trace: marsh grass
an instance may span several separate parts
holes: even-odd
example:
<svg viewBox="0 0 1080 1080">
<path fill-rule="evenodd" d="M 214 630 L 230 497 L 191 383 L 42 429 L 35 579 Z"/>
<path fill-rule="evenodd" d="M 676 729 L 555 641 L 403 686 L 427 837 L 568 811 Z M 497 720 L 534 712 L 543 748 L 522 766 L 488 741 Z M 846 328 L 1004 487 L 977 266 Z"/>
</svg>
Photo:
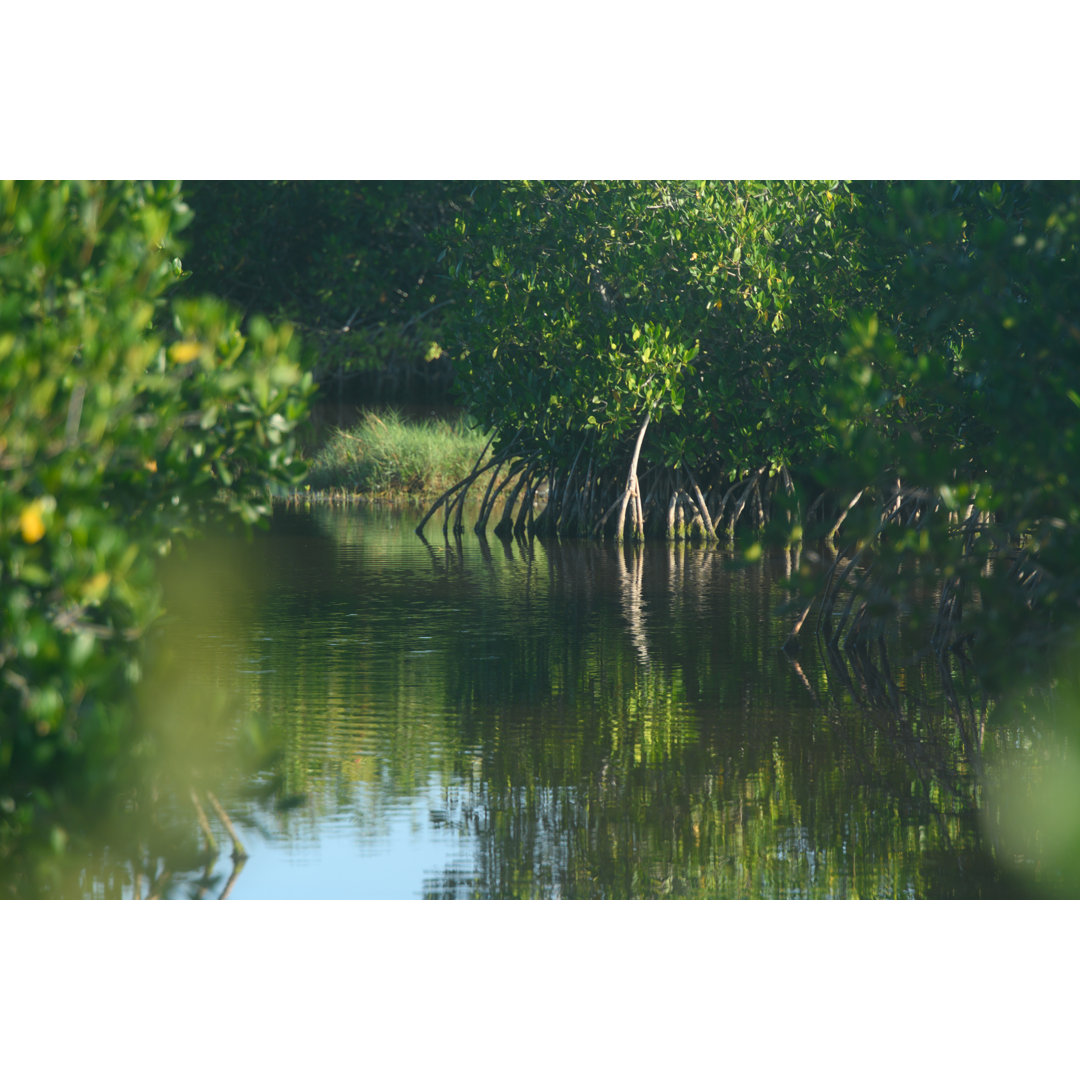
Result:
<svg viewBox="0 0 1080 1080">
<path fill-rule="evenodd" d="M 444 420 L 406 421 L 393 411 L 379 413 L 367 411 L 353 428 L 334 430 L 325 445 L 313 455 L 306 481 L 312 492 L 331 492 L 390 497 L 428 497 L 446 490 L 472 470 L 485 446 L 487 439 L 464 418 L 452 422 Z"/>
</svg>

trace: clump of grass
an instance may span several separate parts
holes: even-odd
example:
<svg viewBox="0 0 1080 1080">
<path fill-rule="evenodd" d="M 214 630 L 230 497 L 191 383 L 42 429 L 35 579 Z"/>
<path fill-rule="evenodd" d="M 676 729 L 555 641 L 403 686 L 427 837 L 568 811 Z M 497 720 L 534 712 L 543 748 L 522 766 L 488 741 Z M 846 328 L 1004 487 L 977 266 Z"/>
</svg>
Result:
<svg viewBox="0 0 1080 1080">
<path fill-rule="evenodd" d="M 405 421 L 395 412 L 365 412 L 357 425 L 348 430 L 336 429 L 326 444 L 313 456 L 306 482 L 314 492 L 332 490 L 370 495 L 427 497 L 444 491 L 470 472 L 486 444 L 486 438 L 464 419 L 453 422 L 443 420 Z"/>
</svg>

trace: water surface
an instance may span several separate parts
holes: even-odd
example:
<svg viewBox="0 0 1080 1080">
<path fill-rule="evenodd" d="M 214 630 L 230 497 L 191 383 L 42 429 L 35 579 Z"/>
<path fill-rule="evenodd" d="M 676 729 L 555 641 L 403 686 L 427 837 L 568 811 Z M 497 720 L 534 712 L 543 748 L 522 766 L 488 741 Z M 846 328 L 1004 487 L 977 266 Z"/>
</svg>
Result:
<svg viewBox="0 0 1080 1080">
<path fill-rule="evenodd" d="M 227 887 L 231 898 L 746 898 L 994 896 L 1006 888 L 980 831 L 975 780 L 986 735 L 984 718 L 974 706 L 933 697 L 923 668 L 895 671 L 885 685 L 873 665 L 839 662 L 811 643 L 793 660 L 780 650 L 792 620 L 774 614 L 785 598 L 782 561 L 743 567 L 721 552 L 659 544 L 639 550 L 578 544 L 484 543 L 470 532 L 446 545 L 436 525 L 425 544 L 413 534 L 417 511 L 318 506 L 276 512 L 271 532 L 232 549 L 215 584 L 201 569 L 202 587 L 229 603 L 179 602 L 191 583 L 181 572 L 172 579 L 176 626 L 188 669 L 245 717 L 259 718 L 279 757 L 224 784 L 229 810 L 250 856 Z M 174 896 L 200 891 L 180 874 L 169 888 Z M 224 842 L 213 890 L 231 870 Z"/>
</svg>

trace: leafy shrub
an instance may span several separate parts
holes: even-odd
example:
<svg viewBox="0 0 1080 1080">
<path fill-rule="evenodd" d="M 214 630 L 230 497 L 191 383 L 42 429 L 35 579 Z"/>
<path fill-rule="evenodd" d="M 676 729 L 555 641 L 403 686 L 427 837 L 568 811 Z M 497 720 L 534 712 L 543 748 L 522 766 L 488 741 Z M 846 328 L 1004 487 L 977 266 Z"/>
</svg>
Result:
<svg viewBox="0 0 1080 1080">
<path fill-rule="evenodd" d="M 160 612 L 155 560 L 179 536 L 190 535 L 212 518 L 224 517 L 249 526 L 267 515 L 267 483 L 295 483 L 303 471 L 293 455 L 293 432 L 306 413 L 312 382 L 295 363 L 296 344 L 290 329 L 253 319 L 244 335 L 234 314 L 215 299 L 168 301 L 168 290 L 183 274 L 176 235 L 190 217 L 178 183 L 20 183 L 0 182 L 0 843 L 61 796 L 103 790 L 122 772 L 138 740 L 137 720 L 127 692 L 141 674 L 141 641 Z"/>
</svg>

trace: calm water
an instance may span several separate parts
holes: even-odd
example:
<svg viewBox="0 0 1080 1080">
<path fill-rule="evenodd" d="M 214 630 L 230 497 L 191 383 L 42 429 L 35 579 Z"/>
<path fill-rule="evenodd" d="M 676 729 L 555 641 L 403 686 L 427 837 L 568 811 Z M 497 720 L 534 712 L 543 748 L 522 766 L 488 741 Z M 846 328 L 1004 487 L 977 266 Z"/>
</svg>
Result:
<svg viewBox="0 0 1080 1080">
<path fill-rule="evenodd" d="M 175 731 L 202 731 L 211 745 L 185 763 L 199 792 L 214 789 L 251 856 L 232 873 L 228 839 L 204 796 L 203 807 L 224 852 L 208 873 L 194 868 L 200 857 L 140 864 L 140 878 L 120 856 L 80 872 L 80 895 L 222 895 L 234 898 L 900 898 L 996 896 L 1009 889 L 980 827 L 975 780 L 988 740 L 1015 738 L 986 732 L 983 714 L 958 698 L 951 710 L 926 687 L 937 682 L 918 667 L 893 670 L 890 683 L 872 666 L 838 662 L 810 643 L 794 663 L 779 650 L 792 620 L 773 615 L 783 598 L 784 566 L 765 562 L 747 570 L 722 553 L 657 545 L 638 552 L 584 545 L 484 544 L 470 532 L 447 548 L 437 527 L 428 545 L 415 536 L 416 511 L 317 507 L 276 513 L 272 530 L 253 542 L 206 546 L 171 567 L 166 664 L 146 690 Z M 199 846 L 194 810 L 181 794 L 157 810 Z"/>
</svg>

